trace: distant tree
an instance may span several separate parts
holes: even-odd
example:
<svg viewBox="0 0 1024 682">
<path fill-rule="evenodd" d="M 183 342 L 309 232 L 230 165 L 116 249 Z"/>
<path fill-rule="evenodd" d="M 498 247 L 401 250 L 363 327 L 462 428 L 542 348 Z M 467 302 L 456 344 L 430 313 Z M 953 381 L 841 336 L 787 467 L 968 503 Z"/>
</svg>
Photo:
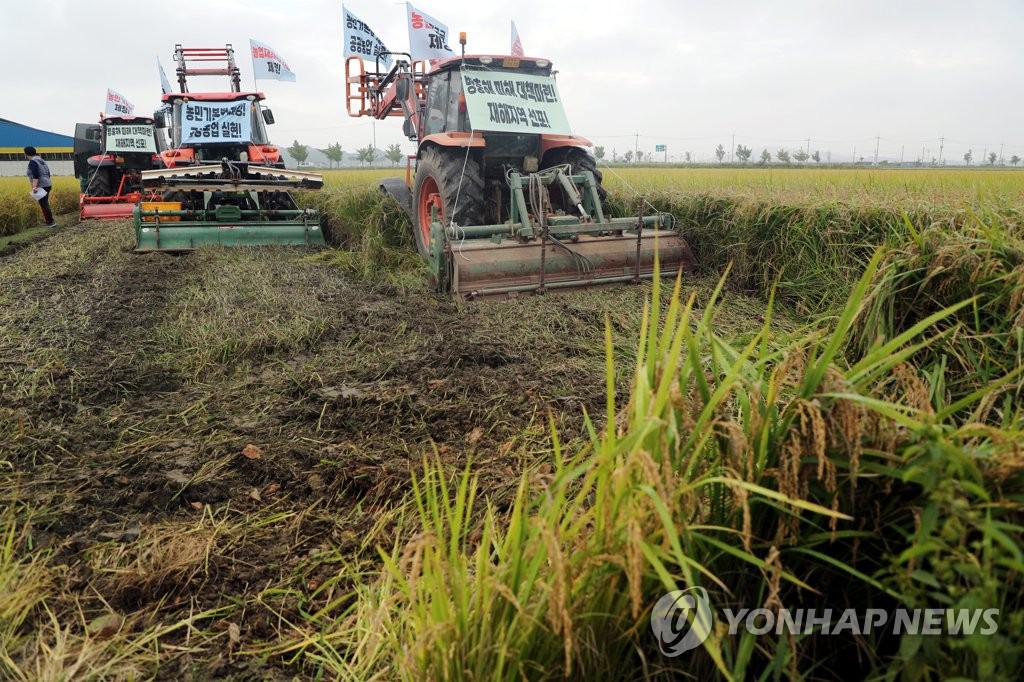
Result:
<svg viewBox="0 0 1024 682">
<path fill-rule="evenodd" d="M 749 160 L 752 153 L 752 149 L 741 144 L 738 144 L 735 151 L 736 156 L 742 163 L 746 164 Z"/>
<path fill-rule="evenodd" d="M 969 149 L 963 156 L 964 159 L 967 165 L 969 166 L 973 157 L 972 152 L 973 151 Z"/>
<path fill-rule="evenodd" d="M 997 159 L 997 155 L 994 151 L 988 154 L 989 165 L 994 166 Z"/>
<path fill-rule="evenodd" d="M 811 156 L 811 159 L 816 163 L 820 163 L 821 161 L 821 156 L 820 151 L 816 150 L 815 151 Z"/>
<path fill-rule="evenodd" d="M 605 148 L 602 146 L 596 146 L 594 149 L 595 158 L 599 160 L 603 160 L 605 155 Z"/>
<path fill-rule="evenodd" d="M 779 161 L 785 164 L 789 164 L 791 160 L 790 153 L 784 149 L 779 149 L 775 154 Z"/>
<path fill-rule="evenodd" d="M 322 151 L 327 157 L 331 163 L 332 167 L 334 163 L 340 164 L 343 157 L 343 152 L 340 143 L 335 142 Z"/>
<path fill-rule="evenodd" d="M 762 165 L 767 165 L 771 160 L 771 155 L 767 149 L 763 149 L 760 155 L 760 159 L 759 163 Z"/>
<path fill-rule="evenodd" d="M 389 146 L 386 150 L 384 156 L 395 165 L 404 158 L 399 144 L 396 143 Z"/>
<path fill-rule="evenodd" d="M 1018 155 L 1014 155 L 1010 157 L 1010 159 L 1011 165 L 1015 167 L 1021 160 L 1021 159 Z"/>
<path fill-rule="evenodd" d="M 644 155 L 644 151 L 642 150 L 637 150 L 637 154 L 636 158 L 638 163 L 642 162 Z"/>
<path fill-rule="evenodd" d="M 291 146 L 287 149 L 290 155 L 299 163 L 305 162 L 308 158 L 309 151 L 307 146 L 300 144 L 296 139 Z"/>
<path fill-rule="evenodd" d="M 627 150 L 623 156 L 624 162 L 628 163 L 632 162 L 633 156 L 633 151 L 631 150 Z"/>
<path fill-rule="evenodd" d="M 615 148 L 613 148 L 613 155 L 612 159 L 614 163 L 619 161 L 619 157 Z"/>
<path fill-rule="evenodd" d="M 717 158 L 719 163 L 723 163 L 722 162 L 726 153 L 726 152 L 722 144 L 719 144 L 715 150 L 715 155 Z"/>
<path fill-rule="evenodd" d="M 365 164 L 374 162 L 376 154 L 376 150 L 373 146 L 368 144 L 367 146 L 356 150 L 357 157 L 361 163 Z"/>
<path fill-rule="evenodd" d="M 691 163 L 692 161 L 692 156 L 691 152 L 687 151 L 684 155 L 685 161 L 687 163 Z"/>
<path fill-rule="evenodd" d="M 802 164 L 806 162 L 810 157 L 807 151 L 801 148 L 793 153 L 793 158 L 798 162 Z"/>
</svg>

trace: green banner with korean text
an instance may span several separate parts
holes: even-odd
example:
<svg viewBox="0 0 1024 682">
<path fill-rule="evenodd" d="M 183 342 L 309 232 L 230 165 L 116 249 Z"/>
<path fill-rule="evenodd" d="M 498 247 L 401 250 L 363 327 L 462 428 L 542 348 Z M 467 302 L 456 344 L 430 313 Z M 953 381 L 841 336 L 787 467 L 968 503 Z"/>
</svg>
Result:
<svg viewBox="0 0 1024 682">
<path fill-rule="evenodd" d="M 107 125 L 106 127 L 106 135 L 105 148 L 107 152 L 145 152 L 156 153 L 153 125 Z"/>
<path fill-rule="evenodd" d="M 464 92 L 469 119 L 473 130 L 538 134 L 572 134 L 569 126 L 554 78 L 512 72 L 465 70 L 462 74 Z"/>
</svg>

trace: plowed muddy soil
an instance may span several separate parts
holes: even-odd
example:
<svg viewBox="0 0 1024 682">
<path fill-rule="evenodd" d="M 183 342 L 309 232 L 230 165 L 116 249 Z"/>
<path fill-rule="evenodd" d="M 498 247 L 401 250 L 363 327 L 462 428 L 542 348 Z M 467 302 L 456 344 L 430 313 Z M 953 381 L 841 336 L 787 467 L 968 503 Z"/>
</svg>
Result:
<svg viewBox="0 0 1024 682">
<path fill-rule="evenodd" d="M 276 639 L 296 603 L 291 598 L 273 602 L 274 590 L 308 592 L 331 575 L 332 564 L 313 560 L 328 547 L 334 556 L 372 554 L 360 536 L 405 495 L 424 457 L 437 457 L 457 471 L 471 466 L 494 505 L 511 495 L 524 468 L 543 466 L 551 451 L 551 423 L 564 443 L 585 437 L 584 411 L 601 426 L 605 391 L 604 321 L 613 329 L 619 391 L 626 390 L 648 285 L 462 305 L 432 293 L 419 272 L 400 279 L 356 279 L 302 249 L 211 249 L 185 255 L 133 254 L 131 227 L 121 222 L 71 225 L 0 260 L 0 505 L 18 509 L 33 551 L 60 577 L 50 608 L 73 629 L 104 613 L 120 613 L 130 631 L 210 613 L 203 627 L 224 644 L 190 648 L 188 627 L 165 637 L 159 678 L 292 678 L 287 658 L 233 657 L 233 648 Z M 722 336 L 739 339 L 762 324 L 763 303 L 728 293 L 718 316 Z M 699 308 L 712 293 L 714 276 L 684 281 L 684 296 L 695 291 Z"/>
</svg>

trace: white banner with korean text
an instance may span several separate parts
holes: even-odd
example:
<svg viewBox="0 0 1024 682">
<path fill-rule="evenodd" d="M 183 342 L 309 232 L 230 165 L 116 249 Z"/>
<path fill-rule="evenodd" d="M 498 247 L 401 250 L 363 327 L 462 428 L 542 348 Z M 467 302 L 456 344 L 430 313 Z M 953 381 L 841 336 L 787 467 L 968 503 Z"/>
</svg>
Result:
<svg viewBox="0 0 1024 682">
<path fill-rule="evenodd" d="M 366 23 L 361 20 L 343 6 L 344 28 L 344 57 L 358 56 L 376 65 L 377 56 L 384 52 L 389 52 L 387 48 L 382 41 Z M 381 65 L 385 71 L 391 68 L 393 60 L 390 53 L 381 58 Z"/>
<path fill-rule="evenodd" d="M 437 60 L 446 59 L 457 55 L 448 45 L 448 28 L 432 17 L 414 8 L 411 4 L 407 3 L 410 53 L 414 61 Z"/>
<path fill-rule="evenodd" d="M 250 39 L 250 43 L 254 74 L 254 79 L 268 79 L 292 82 L 296 82 L 296 76 L 282 57 L 273 48 L 259 41 Z"/>
<path fill-rule="evenodd" d="M 251 142 L 251 128 L 250 105 L 247 101 L 225 103 L 208 103 L 192 101 L 182 103 L 182 145 L 192 142 Z"/>
<path fill-rule="evenodd" d="M 108 88 L 104 112 L 104 116 L 129 116 L 133 115 L 134 105 L 130 102 L 122 95 L 116 91 Z"/>
</svg>

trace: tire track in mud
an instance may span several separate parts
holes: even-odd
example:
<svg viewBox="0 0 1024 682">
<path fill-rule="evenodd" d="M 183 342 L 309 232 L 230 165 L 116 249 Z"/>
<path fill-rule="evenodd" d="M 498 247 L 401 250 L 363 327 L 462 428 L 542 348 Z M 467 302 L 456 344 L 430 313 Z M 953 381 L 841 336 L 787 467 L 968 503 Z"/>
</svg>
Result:
<svg viewBox="0 0 1024 682">
<path fill-rule="evenodd" d="M 182 385 L 182 378 L 177 371 L 164 365 L 154 358 L 160 349 L 154 347 L 152 332 L 161 322 L 177 290 L 195 271 L 194 261 L 188 257 L 163 254 L 130 254 L 123 267 L 116 269 L 95 288 L 97 296 L 87 303 L 88 322 L 72 356 L 73 364 L 79 375 L 75 396 L 87 405 L 108 403 L 119 398 L 128 398 L 136 393 L 159 393 L 177 390 Z"/>
<path fill-rule="evenodd" d="M 6 378 L 13 391 L 8 405 L 27 412 L 33 419 L 60 422 L 86 407 L 91 407 L 132 390 L 168 384 L 159 368 L 133 362 L 134 353 L 145 341 L 145 333 L 158 321 L 174 289 L 189 269 L 187 260 L 159 254 L 142 256 L 131 253 L 130 227 L 123 223 L 83 223 L 65 229 L 44 241 L 26 248 L 0 263 L 0 283 L 5 289 L 7 308 L 0 312 L 0 328 L 8 332 L 0 357 L 10 355 L 8 365 L 16 369 Z M 41 382 L 28 375 L 42 367 L 45 379 Z M 43 390 L 23 388 L 35 380 Z"/>
</svg>

